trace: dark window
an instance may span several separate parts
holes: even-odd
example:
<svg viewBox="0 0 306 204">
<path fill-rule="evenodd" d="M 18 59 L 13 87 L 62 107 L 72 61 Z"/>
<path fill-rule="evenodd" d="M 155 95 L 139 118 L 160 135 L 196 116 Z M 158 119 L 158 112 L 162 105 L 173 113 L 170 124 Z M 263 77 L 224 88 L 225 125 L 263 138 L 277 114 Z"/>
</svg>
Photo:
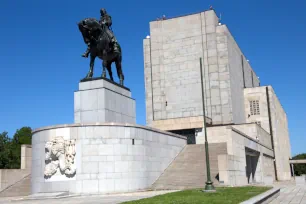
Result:
<svg viewBox="0 0 306 204">
<path fill-rule="evenodd" d="M 195 135 L 195 129 L 185 129 L 181 130 L 174 130 L 168 131 L 176 134 L 182 135 L 187 137 L 187 144 L 196 144 Z"/>
</svg>

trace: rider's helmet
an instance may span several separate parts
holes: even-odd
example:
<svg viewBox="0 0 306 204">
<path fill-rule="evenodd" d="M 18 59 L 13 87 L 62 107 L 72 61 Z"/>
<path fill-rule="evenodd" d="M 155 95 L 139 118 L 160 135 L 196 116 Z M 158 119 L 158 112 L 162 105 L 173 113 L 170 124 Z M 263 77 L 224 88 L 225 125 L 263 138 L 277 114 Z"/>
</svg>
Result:
<svg viewBox="0 0 306 204">
<path fill-rule="evenodd" d="M 106 9 L 102 8 L 101 10 L 100 8 L 100 12 L 101 16 L 104 16 L 106 13 Z"/>
</svg>

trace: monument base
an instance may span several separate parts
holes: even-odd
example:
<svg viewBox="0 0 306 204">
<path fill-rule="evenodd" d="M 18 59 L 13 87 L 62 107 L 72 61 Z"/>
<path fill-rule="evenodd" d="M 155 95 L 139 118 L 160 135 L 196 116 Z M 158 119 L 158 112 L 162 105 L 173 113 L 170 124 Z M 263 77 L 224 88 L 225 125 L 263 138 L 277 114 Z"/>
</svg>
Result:
<svg viewBox="0 0 306 204">
<path fill-rule="evenodd" d="M 91 78 L 85 78 L 80 80 L 80 82 L 85 82 L 98 80 L 102 79 L 107 81 L 113 84 L 121 87 L 129 91 L 130 91 L 130 89 L 120 84 L 116 83 L 116 82 L 109 79 L 105 77 L 95 77 Z"/>
<path fill-rule="evenodd" d="M 150 188 L 186 145 L 186 137 L 143 126 L 132 124 L 104 123 L 90 123 L 86 124 L 69 124 L 45 127 L 34 130 L 32 138 L 32 164 L 31 183 L 32 194 L 45 193 L 49 193 L 68 192 L 72 194 L 103 194 L 133 192 Z M 65 148 L 65 155 L 61 150 Z M 61 162 L 63 165 L 55 165 Z"/>
<path fill-rule="evenodd" d="M 79 83 L 79 90 L 74 93 L 74 119 L 75 123 L 93 123 L 98 122 L 102 123 L 106 122 L 128 123 L 135 124 L 136 122 L 135 100 L 131 97 L 131 93 L 129 89 L 105 78 L 95 78 L 83 80 Z"/>
</svg>

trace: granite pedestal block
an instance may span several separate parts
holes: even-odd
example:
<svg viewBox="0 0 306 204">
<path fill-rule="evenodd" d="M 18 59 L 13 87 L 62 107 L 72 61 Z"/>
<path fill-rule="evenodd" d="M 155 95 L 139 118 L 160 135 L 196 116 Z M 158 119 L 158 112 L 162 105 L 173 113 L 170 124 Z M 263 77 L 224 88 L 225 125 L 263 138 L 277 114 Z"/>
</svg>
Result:
<svg viewBox="0 0 306 204">
<path fill-rule="evenodd" d="M 135 124 L 136 122 L 135 100 L 131 97 L 131 93 L 129 89 L 120 85 L 103 78 L 99 78 L 79 83 L 79 90 L 74 93 L 74 119 L 75 123 L 91 123 L 98 122 L 102 123 L 106 122 L 129 123 Z"/>
</svg>

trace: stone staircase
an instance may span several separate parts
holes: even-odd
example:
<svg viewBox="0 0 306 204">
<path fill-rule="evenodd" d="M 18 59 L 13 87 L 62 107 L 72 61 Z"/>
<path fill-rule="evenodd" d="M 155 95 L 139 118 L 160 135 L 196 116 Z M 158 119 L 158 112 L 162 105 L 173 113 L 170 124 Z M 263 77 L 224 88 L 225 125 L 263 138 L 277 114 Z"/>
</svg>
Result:
<svg viewBox="0 0 306 204">
<path fill-rule="evenodd" d="M 152 186 L 152 189 L 157 190 L 164 190 L 198 188 L 204 188 L 206 180 L 206 165 L 205 144 L 199 144 L 195 145 L 187 145 L 169 166 L 161 176 L 157 180 Z M 209 144 L 210 164 L 211 174 L 211 178 L 214 183 L 214 185 L 218 185 L 218 154 L 227 154 L 227 148 L 226 143 L 213 143 Z"/>
<path fill-rule="evenodd" d="M 5 189 L 0 192 L 0 197 L 8 197 L 23 196 L 27 196 L 31 194 L 31 175 L 28 175 L 19 181 Z"/>
</svg>

